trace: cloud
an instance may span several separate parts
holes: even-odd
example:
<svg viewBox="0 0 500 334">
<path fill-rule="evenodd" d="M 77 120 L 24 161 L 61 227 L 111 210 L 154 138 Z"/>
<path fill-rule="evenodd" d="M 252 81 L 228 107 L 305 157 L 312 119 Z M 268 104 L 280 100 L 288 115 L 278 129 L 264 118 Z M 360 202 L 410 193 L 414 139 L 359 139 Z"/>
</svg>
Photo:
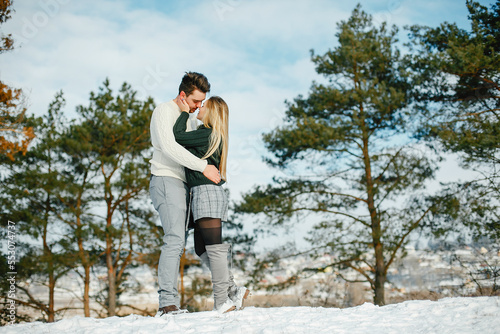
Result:
<svg viewBox="0 0 500 334">
<path fill-rule="evenodd" d="M 75 117 L 75 105 L 88 104 L 89 91 L 96 91 L 107 76 L 116 90 L 125 80 L 143 96 L 150 95 L 159 103 L 175 97 L 180 79 L 185 71 L 191 70 L 205 73 L 212 84 L 212 92 L 226 99 L 231 109 L 230 132 L 231 139 L 230 160 L 238 169 L 232 172 L 230 186 L 235 196 L 253 184 L 270 179 L 277 172 L 269 170 L 260 160 L 264 151 L 260 134 L 270 131 L 280 123 L 285 109 L 284 100 L 291 100 L 299 94 L 306 95 L 313 80 L 319 79 L 310 60 L 309 50 L 313 48 L 318 55 L 334 47 L 337 22 L 348 18 L 355 4 L 324 0 L 308 1 L 218 0 L 204 1 L 186 0 L 178 2 L 151 0 L 142 2 L 110 0 L 41 0 L 14 2 L 14 17 L 1 28 L 7 33 L 12 33 L 21 46 L 13 52 L 1 55 L 2 67 L 0 78 L 29 92 L 30 112 L 40 115 L 44 114 L 55 93 L 62 89 L 68 102 L 66 112 L 68 117 Z M 446 19 L 452 21 L 455 17 L 445 17 L 446 12 L 433 1 L 412 2 L 403 0 L 373 1 L 360 1 L 364 9 L 378 17 L 388 17 L 398 24 L 440 22 Z M 450 0 L 443 6 L 454 9 L 453 16 L 463 5 Z"/>
</svg>

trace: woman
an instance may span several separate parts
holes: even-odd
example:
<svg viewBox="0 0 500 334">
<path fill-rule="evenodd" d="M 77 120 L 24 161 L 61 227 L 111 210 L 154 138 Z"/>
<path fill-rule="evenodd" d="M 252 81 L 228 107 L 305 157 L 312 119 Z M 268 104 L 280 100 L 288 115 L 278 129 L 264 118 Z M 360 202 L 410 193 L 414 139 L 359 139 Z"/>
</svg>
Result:
<svg viewBox="0 0 500 334">
<path fill-rule="evenodd" d="M 211 271 L 214 294 L 214 309 L 221 313 L 223 313 L 242 308 L 243 300 L 247 298 L 249 291 L 244 287 L 236 287 L 232 274 L 228 270 L 227 256 L 230 245 L 222 243 L 222 222 L 227 221 L 228 201 L 226 193 L 221 186 L 226 181 L 226 169 L 228 146 L 228 107 L 222 98 L 215 96 L 207 100 L 199 110 L 197 117 L 203 124 L 195 131 L 186 132 L 186 124 L 189 117 L 189 106 L 182 98 L 178 104 L 182 112 L 175 124 L 173 130 L 177 142 L 185 147 L 196 156 L 206 160 L 211 164 L 219 168 L 222 180 L 219 184 L 215 184 L 199 172 L 187 169 L 185 170 L 187 183 L 191 190 L 192 212 L 195 223 L 194 239 L 195 243 L 195 252 L 207 264 Z"/>
</svg>

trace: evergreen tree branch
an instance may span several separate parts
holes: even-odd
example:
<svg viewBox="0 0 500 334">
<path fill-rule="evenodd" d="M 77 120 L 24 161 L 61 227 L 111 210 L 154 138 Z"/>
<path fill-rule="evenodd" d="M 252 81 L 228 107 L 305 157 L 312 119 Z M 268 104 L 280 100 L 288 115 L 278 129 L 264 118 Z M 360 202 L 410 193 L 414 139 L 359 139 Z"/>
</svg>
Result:
<svg viewBox="0 0 500 334">
<path fill-rule="evenodd" d="M 394 248 L 385 266 L 385 274 L 387 274 L 388 269 L 392 263 L 393 263 L 396 258 L 397 252 L 399 251 L 409 235 L 417 228 L 418 228 L 423 219 L 427 216 L 426 215 L 434 209 L 435 208 L 431 206 L 413 223 L 411 224 L 406 233 L 405 233 L 400 237 L 398 242 Z"/>
</svg>

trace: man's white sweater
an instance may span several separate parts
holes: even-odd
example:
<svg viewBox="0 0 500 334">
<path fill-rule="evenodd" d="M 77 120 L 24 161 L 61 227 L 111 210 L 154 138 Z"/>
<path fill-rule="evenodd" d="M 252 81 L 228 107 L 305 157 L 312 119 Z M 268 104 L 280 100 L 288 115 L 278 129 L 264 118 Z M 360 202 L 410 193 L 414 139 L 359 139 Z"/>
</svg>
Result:
<svg viewBox="0 0 500 334">
<path fill-rule="evenodd" d="M 181 112 L 176 102 L 172 100 L 164 103 L 157 106 L 153 112 L 150 125 L 151 142 L 154 149 L 153 156 L 151 160 L 151 173 L 156 176 L 168 176 L 178 178 L 185 182 L 185 176 L 184 167 L 197 171 L 203 172 L 207 165 L 207 161 L 198 158 L 176 142 L 173 132 L 173 127 Z M 188 130 L 192 130 L 192 125 L 188 121 Z"/>
</svg>

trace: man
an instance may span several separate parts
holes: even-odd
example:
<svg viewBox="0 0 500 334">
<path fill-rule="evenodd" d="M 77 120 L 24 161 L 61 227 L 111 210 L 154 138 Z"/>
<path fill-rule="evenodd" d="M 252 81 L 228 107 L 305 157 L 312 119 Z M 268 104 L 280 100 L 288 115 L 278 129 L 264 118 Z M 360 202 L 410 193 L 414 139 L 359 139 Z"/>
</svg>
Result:
<svg viewBox="0 0 500 334">
<path fill-rule="evenodd" d="M 164 232 L 163 243 L 158 267 L 159 307 L 157 316 L 186 312 L 181 310 L 177 287 L 180 259 L 184 251 L 187 234 L 186 219 L 189 194 L 185 180 L 184 167 L 201 172 L 208 178 L 217 184 L 221 181 L 218 169 L 212 165 L 208 165 L 206 160 L 199 159 L 176 142 L 173 132 L 173 126 L 181 112 L 178 105 L 182 99 L 188 104 L 191 113 L 200 108 L 202 103 L 210 89 L 210 85 L 206 77 L 199 73 L 187 72 L 182 79 L 177 97 L 170 101 L 158 105 L 153 112 L 150 127 L 152 145 L 154 149 L 151 168 L 150 194 L 154 207 L 158 211 Z"/>
</svg>

